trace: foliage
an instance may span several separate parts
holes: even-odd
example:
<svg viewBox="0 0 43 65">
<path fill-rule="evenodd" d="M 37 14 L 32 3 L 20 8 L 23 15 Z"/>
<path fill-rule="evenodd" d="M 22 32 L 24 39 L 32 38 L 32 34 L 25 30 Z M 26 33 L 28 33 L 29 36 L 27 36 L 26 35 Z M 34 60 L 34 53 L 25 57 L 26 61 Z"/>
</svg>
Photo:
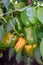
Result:
<svg viewBox="0 0 43 65">
<path fill-rule="evenodd" d="M 10 47 L 8 55 L 9 55 L 9 59 L 7 60 L 10 60 L 13 56 L 14 54 L 15 56 L 15 52 L 16 54 L 16 58 L 16 59 L 18 63 L 24 61 L 27 65 L 31 65 L 32 61 L 33 63 L 32 58 L 35 58 L 38 63 L 43 64 L 41 57 L 43 57 L 43 0 L 0 0 L 0 50 L 6 50 L 6 48 Z M 36 46 L 38 47 L 34 47 L 33 49 L 34 44 L 38 44 Z M 27 47 L 25 51 L 25 45 L 27 45 L 28 49 L 27 49 Z M 30 56 L 30 52 L 34 53 Z M 17 53 L 16 52 L 17 49 L 17 52 L 18 52 L 20 53 Z M 21 52 L 19 52 L 20 51 L 21 49 Z M 10 35 L 9 33 L 10 31 Z M 31 47 L 32 45 L 32 49 Z M 27 54 L 26 53 L 27 50 Z M 20 38 L 22 39 L 19 39 Z M 26 42 L 23 42 L 24 41 Z M 16 48 L 15 47 L 16 45 Z"/>
</svg>

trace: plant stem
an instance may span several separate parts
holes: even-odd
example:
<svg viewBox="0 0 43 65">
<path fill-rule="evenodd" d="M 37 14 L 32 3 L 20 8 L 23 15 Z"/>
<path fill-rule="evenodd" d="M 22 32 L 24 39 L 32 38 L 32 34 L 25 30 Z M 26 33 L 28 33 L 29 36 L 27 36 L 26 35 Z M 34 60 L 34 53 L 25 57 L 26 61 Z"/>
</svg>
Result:
<svg viewBox="0 0 43 65">
<path fill-rule="evenodd" d="M 6 23 L 7 23 L 6 19 L 5 18 L 1 16 L 0 18 Z"/>
<path fill-rule="evenodd" d="M 1 17 L 5 15 L 9 14 L 15 11 L 16 10 L 11 10 L 13 11 L 10 11 L 6 13 L 0 15 L 0 17 Z"/>
<path fill-rule="evenodd" d="M 3 15 L 7 15 L 16 11 L 19 11 L 20 12 L 24 10 L 28 7 L 31 6 L 31 5 L 27 6 L 25 8 L 14 10 L 10 11 L 0 15 L 0 17 L 5 16 Z"/>
<path fill-rule="evenodd" d="M 11 26 L 12 26 L 14 31 L 20 36 L 21 36 L 17 31 L 14 26 L 12 22 L 10 21 Z"/>
</svg>

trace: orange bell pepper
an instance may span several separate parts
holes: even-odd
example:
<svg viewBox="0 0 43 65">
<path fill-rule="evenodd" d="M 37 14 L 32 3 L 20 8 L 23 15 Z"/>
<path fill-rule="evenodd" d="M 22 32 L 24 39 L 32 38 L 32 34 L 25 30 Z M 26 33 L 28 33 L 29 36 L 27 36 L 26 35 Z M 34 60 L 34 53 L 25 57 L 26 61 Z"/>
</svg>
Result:
<svg viewBox="0 0 43 65">
<path fill-rule="evenodd" d="M 14 48 L 16 51 L 16 53 L 20 53 L 21 52 L 23 48 L 26 43 L 26 40 L 24 38 L 20 37 L 19 37 L 17 42 Z"/>
</svg>

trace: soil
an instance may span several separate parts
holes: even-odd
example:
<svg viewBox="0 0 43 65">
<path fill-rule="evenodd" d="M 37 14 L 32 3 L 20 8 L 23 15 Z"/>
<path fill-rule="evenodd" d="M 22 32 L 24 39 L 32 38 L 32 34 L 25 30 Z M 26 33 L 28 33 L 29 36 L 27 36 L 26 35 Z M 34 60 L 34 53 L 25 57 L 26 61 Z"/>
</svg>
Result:
<svg viewBox="0 0 43 65">
<path fill-rule="evenodd" d="M 4 50 L 6 51 L 1 50 L 0 53 L 2 52 L 3 53 L 3 57 L 1 58 L 0 59 L 0 65 L 25 65 L 24 62 L 18 63 L 17 62 L 15 58 L 16 57 L 16 53 L 10 61 L 8 61 L 8 53 L 9 49 Z M 36 61 L 35 59 L 31 65 L 39 65 Z"/>
</svg>

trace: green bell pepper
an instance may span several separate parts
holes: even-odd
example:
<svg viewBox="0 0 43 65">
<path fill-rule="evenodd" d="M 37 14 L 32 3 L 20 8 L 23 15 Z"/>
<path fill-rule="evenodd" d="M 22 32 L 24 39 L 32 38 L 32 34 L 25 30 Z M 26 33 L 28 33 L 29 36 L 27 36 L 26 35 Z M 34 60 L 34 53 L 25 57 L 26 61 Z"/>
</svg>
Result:
<svg viewBox="0 0 43 65">
<path fill-rule="evenodd" d="M 24 27 L 24 37 L 26 38 L 27 42 L 27 43 L 32 44 L 36 43 L 37 41 L 37 32 L 36 34 L 37 30 L 36 32 L 36 27 L 30 27 L 28 28 Z"/>
<path fill-rule="evenodd" d="M 34 7 L 27 7 L 25 10 L 20 13 L 20 17 L 22 21 L 23 24 L 27 27 L 31 26 L 31 24 L 34 25 L 38 24 L 37 13 L 36 8 Z"/>
<path fill-rule="evenodd" d="M 28 27 L 30 28 L 24 28 L 24 37 L 26 38 L 27 42 L 27 43 L 31 44 L 35 43 L 34 42 L 33 32 L 32 27 Z"/>
<path fill-rule="evenodd" d="M 30 22 L 26 14 L 26 10 L 24 10 L 24 11 L 20 13 L 20 17 L 21 21 L 25 26 L 26 27 L 27 27 L 31 26 Z"/>
</svg>

